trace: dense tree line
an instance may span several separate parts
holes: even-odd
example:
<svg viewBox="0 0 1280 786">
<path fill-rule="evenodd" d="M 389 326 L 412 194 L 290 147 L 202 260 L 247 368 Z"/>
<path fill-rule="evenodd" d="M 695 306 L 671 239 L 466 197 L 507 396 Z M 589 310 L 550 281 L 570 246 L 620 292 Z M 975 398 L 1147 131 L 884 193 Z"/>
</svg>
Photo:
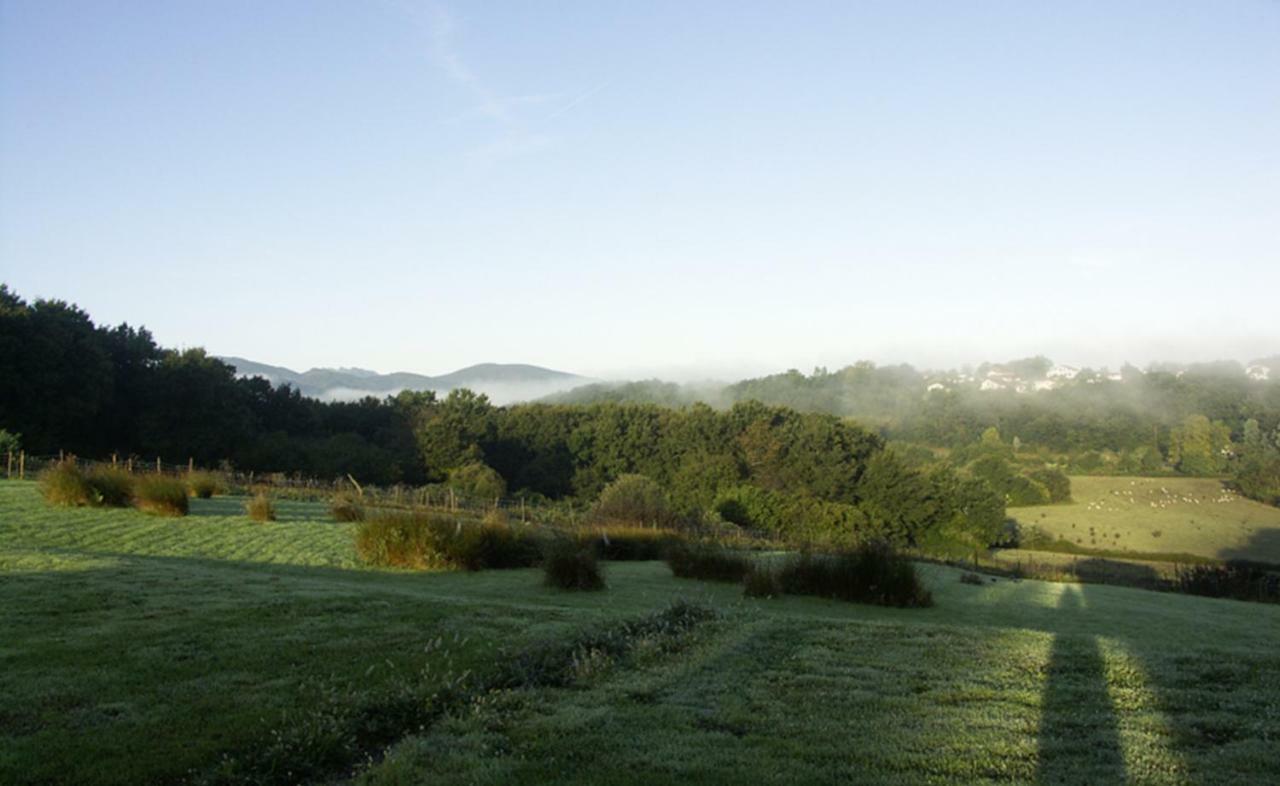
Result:
<svg viewBox="0 0 1280 786">
<path fill-rule="evenodd" d="M 660 402 L 682 405 L 701 400 L 724 408 L 746 399 L 856 419 L 892 442 L 956 451 L 967 465 L 966 452 L 979 445 L 986 430 L 997 429 L 1019 456 L 1037 455 L 1042 462 L 1055 463 L 1074 473 L 1141 474 L 1176 473 L 1232 477 L 1243 492 L 1262 500 L 1273 500 L 1280 485 L 1280 469 L 1272 458 L 1280 441 L 1280 379 L 1251 379 L 1237 362 L 1194 364 L 1183 367 L 1154 366 L 1143 372 L 1129 365 L 1117 377 L 1084 368 L 1070 381 L 1061 380 L 1047 389 L 983 389 L 981 382 L 993 366 L 958 372 L 923 372 L 906 365 L 880 367 L 863 362 L 832 372 L 820 368 L 808 375 L 795 371 L 744 381 L 719 388 L 683 388 L 666 383 L 642 382 L 618 386 L 597 385 L 560 395 L 559 401 Z M 1024 380 L 1043 381 L 1051 363 L 1042 357 L 1001 364 L 998 369 Z M 1004 471 L 989 460 L 990 477 Z"/>
<path fill-rule="evenodd" d="M 46 455 L 63 450 L 86 456 L 137 455 L 212 465 L 228 462 L 240 470 L 281 471 L 328 478 L 349 473 L 364 482 L 447 482 L 482 497 L 516 494 L 531 498 L 594 500 L 611 481 L 638 474 L 659 484 L 682 521 L 714 516 L 789 537 L 835 540 L 875 535 L 901 543 L 917 543 L 946 525 L 979 542 L 994 537 L 1004 520 L 1002 495 L 970 472 L 919 466 L 886 449 L 882 437 L 838 416 L 746 401 L 718 410 L 701 403 L 683 407 L 620 403 L 492 405 L 485 396 L 458 389 L 442 399 L 430 392 L 406 392 L 384 400 L 369 398 L 353 403 L 321 403 L 259 378 L 237 378 L 233 368 L 198 349 L 180 351 L 159 347 L 146 329 L 96 326 L 84 311 L 60 301 L 40 300 L 28 304 L 4 287 L 0 292 L 0 429 L 19 435 L 25 450 Z"/>
<path fill-rule="evenodd" d="M 226 461 L 244 470 L 287 471 L 329 477 L 350 473 L 378 482 L 425 480 L 407 411 L 373 399 L 350 403 L 324 403 L 308 399 L 289 387 L 274 387 L 261 378 L 237 379 L 233 368 L 198 349 L 179 351 L 158 346 L 149 331 L 124 324 L 114 327 L 96 326 L 83 310 L 58 300 L 25 301 L 0 284 L 0 428 L 19 435 L 23 449 L 34 455 L 53 455 L 65 451 L 85 456 L 130 455 L 215 466 Z"/>
</svg>

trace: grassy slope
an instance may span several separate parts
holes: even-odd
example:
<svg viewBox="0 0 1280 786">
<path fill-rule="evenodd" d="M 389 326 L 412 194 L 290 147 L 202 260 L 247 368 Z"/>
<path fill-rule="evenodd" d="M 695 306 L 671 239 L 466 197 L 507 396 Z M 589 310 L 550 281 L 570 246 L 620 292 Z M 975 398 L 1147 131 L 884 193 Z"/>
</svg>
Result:
<svg viewBox="0 0 1280 786">
<path fill-rule="evenodd" d="M 1010 511 L 1023 525 L 1034 525 L 1053 535 L 1088 548 L 1154 553 L 1185 553 L 1215 558 L 1240 558 L 1280 563 L 1280 508 L 1263 505 L 1225 490 L 1218 480 L 1191 478 L 1145 478 L 1072 476 L 1073 504 L 1016 508 Z"/>
<path fill-rule="evenodd" d="M 485 665 L 507 649 L 587 624 L 652 611 L 678 595 L 702 599 L 727 613 L 689 653 L 568 689 L 516 691 L 400 744 L 367 778 L 372 782 L 573 780 L 629 782 L 689 776 L 705 781 L 819 781 L 847 775 L 870 781 L 1107 780 L 1123 774 L 1156 782 L 1257 780 L 1274 770 L 1280 723 L 1280 608 L 1105 587 L 1001 581 L 977 587 L 960 584 L 950 569 L 926 567 L 938 605 L 925 611 L 881 609 L 811 599 L 743 600 L 737 588 L 672 579 L 660 563 L 613 564 L 607 592 L 577 596 L 542 589 L 534 571 L 420 575 L 353 570 L 348 527 L 325 522 L 255 525 L 238 516 L 153 519 L 130 511 L 47 510 L 30 484 L 0 484 L 0 709 L 0 781 L 133 783 L 169 779 L 264 738 L 285 713 L 313 704 L 323 687 L 348 682 L 371 689 L 393 672 L 445 667 L 440 650 L 426 655 L 424 644 L 443 635 L 454 670 Z M 198 512 L 228 512 L 235 503 L 216 499 Z"/>
</svg>

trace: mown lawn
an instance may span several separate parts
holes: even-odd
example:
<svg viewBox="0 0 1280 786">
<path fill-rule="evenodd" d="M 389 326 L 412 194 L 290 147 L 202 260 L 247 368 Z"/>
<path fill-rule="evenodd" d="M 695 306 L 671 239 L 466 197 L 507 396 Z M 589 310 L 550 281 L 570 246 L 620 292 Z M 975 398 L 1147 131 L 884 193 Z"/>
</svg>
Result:
<svg viewBox="0 0 1280 786">
<path fill-rule="evenodd" d="M 661 563 L 611 563 L 608 591 L 571 595 L 542 588 L 537 571 L 417 574 L 358 569 L 351 550 L 350 527 L 323 519 L 323 509 L 300 507 L 282 524 L 250 524 L 230 500 L 213 500 L 185 520 L 157 519 L 130 511 L 50 510 L 29 484 L 0 484 L 0 783 L 166 783 L 209 771 L 221 757 L 257 748 L 319 703 L 372 693 L 398 677 L 430 682 L 509 659 L 528 645 L 660 609 L 679 595 L 716 607 L 722 618 L 699 629 L 689 649 L 592 672 L 570 687 L 518 689 L 493 694 L 424 729 L 408 729 L 386 757 L 359 776 L 369 783 L 709 782 L 1072 782 L 1233 783 L 1268 780 L 1280 765 L 1280 608 L 1119 588 L 1002 580 L 970 587 L 948 568 L 924 567 L 937 604 L 928 610 L 885 609 L 803 598 L 748 601 L 736 587 L 673 579 Z"/>
<path fill-rule="evenodd" d="M 1280 564 L 1280 509 L 1249 500 L 1225 488 L 1221 481 L 1211 479 L 1072 476 L 1072 504 L 1012 508 L 1009 512 L 1024 526 L 1034 526 L 1086 549 L 1172 554 L 1182 553 L 1218 559 L 1245 559 Z"/>
</svg>

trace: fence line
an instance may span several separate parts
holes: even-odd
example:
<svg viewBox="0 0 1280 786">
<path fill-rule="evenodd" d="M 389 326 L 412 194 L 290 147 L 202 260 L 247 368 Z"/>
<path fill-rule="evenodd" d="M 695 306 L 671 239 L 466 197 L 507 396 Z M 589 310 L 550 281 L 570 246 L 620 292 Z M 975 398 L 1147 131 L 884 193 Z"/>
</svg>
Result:
<svg viewBox="0 0 1280 786">
<path fill-rule="evenodd" d="M 478 497 L 459 494 L 456 488 L 443 483 L 418 486 L 399 484 L 383 487 L 357 483 L 351 476 L 329 480 L 303 476 L 297 473 L 243 471 L 198 468 L 191 457 L 184 463 L 165 463 L 159 455 L 153 461 L 134 455 L 123 457 L 116 453 L 103 460 L 87 459 L 62 451 L 56 456 L 36 456 L 8 451 L 6 478 L 24 480 L 62 462 L 70 462 L 85 469 L 107 466 L 133 473 L 156 473 L 180 477 L 200 472 L 208 472 L 219 476 L 231 487 L 247 490 L 264 488 L 305 495 L 328 498 L 340 493 L 349 493 L 373 505 L 408 508 L 435 508 L 453 511 L 482 512 L 497 510 L 518 514 L 522 521 L 534 513 L 562 512 L 571 520 L 576 520 L 582 512 L 576 509 L 571 501 L 556 502 L 536 501 L 523 497 Z"/>
</svg>

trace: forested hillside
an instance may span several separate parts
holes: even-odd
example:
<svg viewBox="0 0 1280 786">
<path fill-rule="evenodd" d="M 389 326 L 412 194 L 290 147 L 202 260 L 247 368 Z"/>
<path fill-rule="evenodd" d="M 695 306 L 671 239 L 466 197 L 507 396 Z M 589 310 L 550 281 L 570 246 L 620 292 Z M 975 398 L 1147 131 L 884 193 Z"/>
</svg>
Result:
<svg viewBox="0 0 1280 786">
<path fill-rule="evenodd" d="M 0 286 L 0 425 L 6 441 L 33 454 L 131 455 L 332 478 L 350 474 L 365 482 L 418 484 L 450 478 L 468 466 L 497 472 L 502 493 L 589 499 L 620 475 L 638 473 L 657 480 L 685 511 L 750 509 L 776 520 L 800 498 L 857 506 L 861 517 L 870 511 L 868 466 L 900 495 L 915 482 L 930 481 L 910 492 L 926 508 L 956 482 L 972 478 L 986 483 L 1003 505 L 1040 504 L 1070 499 L 1063 472 L 1231 476 L 1244 493 L 1271 503 L 1280 498 L 1280 381 L 1253 378 L 1239 365 L 1222 364 L 1108 374 L 1085 370 L 1047 385 L 1048 362 L 1036 359 L 965 373 L 942 374 L 860 363 L 837 372 L 787 373 L 712 390 L 654 382 L 588 387 L 555 403 L 499 407 L 465 389 L 441 398 L 429 391 L 351 402 L 319 402 L 260 378 L 238 379 L 233 368 L 198 349 L 166 350 L 143 327 L 95 325 L 86 312 L 56 299 L 28 302 Z M 916 512 L 880 512 L 876 525 L 908 532 Z M 806 510 L 809 518 L 854 515 Z M 761 498 L 761 493 L 786 495 L 788 501 Z M 761 491 L 733 492 L 740 483 Z"/>
<path fill-rule="evenodd" d="M 1052 364 L 1041 357 L 969 370 L 924 373 L 906 365 L 878 367 L 864 362 L 833 372 L 817 368 L 810 376 L 794 371 L 715 388 L 682 386 L 657 381 L 587 386 L 551 399 L 560 402 L 643 402 L 684 407 L 697 400 L 723 407 L 750 400 L 855 419 L 894 442 L 958 451 L 978 443 L 986 429 L 995 428 L 1019 455 L 1032 454 L 1080 474 L 1157 474 L 1166 472 L 1197 476 L 1231 476 L 1246 494 L 1270 502 L 1280 501 L 1280 376 L 1271 372 L 1275 359 L 1256 361 L 1248 367 L 1230 362 L 1181 366 L 1155 366 L 1143 371 L 1130 366 L 1117 373 L 1072 368 L 1069 376 L 1054 376 Z"/>
</svg>

